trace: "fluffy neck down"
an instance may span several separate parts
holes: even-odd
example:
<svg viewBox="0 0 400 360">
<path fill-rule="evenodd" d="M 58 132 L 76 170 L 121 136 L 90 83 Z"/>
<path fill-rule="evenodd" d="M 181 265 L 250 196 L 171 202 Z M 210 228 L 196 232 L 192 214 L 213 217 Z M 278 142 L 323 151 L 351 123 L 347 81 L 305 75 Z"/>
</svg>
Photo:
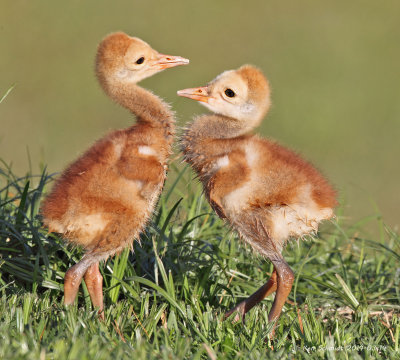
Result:
<svg viewBox="0 0 400 360">
<path fill-rule="evenodd" d="M 186 135 L 188 135 L 194 139 L 225 139 L 234 138 L 245 134 L 251 130 L 243 126 L 243 124 L 235 119 L 221 115 L 217 115 L 203 115 L 196 118 L 190 125 L 186 130 Z"/>
<path fill-rule="evenodd" d="M 113 84 L 101 82 L 104 90 L 109 97 L 117 103 L 131 111 L 135 116 L 136 114 L 138 124 L 144 123 L 156 128 L 162 128 L 165 136 L 169 143 L 172 143 L 175 131 L 174 120 L 174 114 L 169 105 L 163 102 L 160 98 L 149 91 L 142 88 L 135 84 L 119 83 Z"/>
</svg>

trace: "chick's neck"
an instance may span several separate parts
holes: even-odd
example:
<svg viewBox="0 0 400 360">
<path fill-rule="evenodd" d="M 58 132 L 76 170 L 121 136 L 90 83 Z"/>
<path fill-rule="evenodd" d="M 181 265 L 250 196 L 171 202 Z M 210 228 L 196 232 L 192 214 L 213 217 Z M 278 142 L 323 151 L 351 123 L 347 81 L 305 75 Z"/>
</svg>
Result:
<svg viewBox="0 0 400 360">
<path fill-rule="evenodd" d="M 107 82 L 102 84 L 104 90 L 110 98 L 120 105 L 128 109 L 136 116 L 138 124 L 145 124 L 155 128 L 162 128 L 165 138 L 170 142 L 172 142 L 175 131 L 174 120 L 174 115 L 169 105 L 163 102 L 160 98 L 149 91 L 133 83 L 111 83 Z"/>
<path fill-rule="evenodd" d="M 192 138 L 203 139 L 228 139 L 238 137 L 245 134 L 251 130 L 244 126 L 242 122 L 236 119 L 222 115 L 212 114 L 214 115 L 204 115 L 197 117 L 189 127 L 187 133 L 191 135 Z"/>
</svg>

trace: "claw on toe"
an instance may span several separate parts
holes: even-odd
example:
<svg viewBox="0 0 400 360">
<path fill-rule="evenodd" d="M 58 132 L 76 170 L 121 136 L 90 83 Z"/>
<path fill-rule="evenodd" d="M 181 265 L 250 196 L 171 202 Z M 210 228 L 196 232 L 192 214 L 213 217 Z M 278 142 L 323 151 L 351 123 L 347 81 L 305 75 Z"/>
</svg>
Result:
<svg viewBox="0 0 400 360">
<path fill-rule="evenodd" d="M 272 350 L 274 350 L 273 341 L 274 343 L 275 333 L 275 329 L 273 329 L 271 333 L 267 335 L 267 336 L 264 340 L 265 344 Z"/>
<path fill-rule="evenodd" d="M 240 304 L 233 308 L 224 315 L 224 321 L 234 313 L 236 312 L 235 316 L 232 321 L 232 323 L 236 323 L 240 321 L 241 320 L 243 324 L 245 321 L 245 312 L 244 303 L 240 303 Z"/>
<path fill-rule="evenodd" d="M 233 320 L 234 323 L 236 323 L 240 321 L 241 320 L 244 325 L 245 321 L 245 314 L 243 313 L 244 314 L 237 313 Z"/>
</svg>

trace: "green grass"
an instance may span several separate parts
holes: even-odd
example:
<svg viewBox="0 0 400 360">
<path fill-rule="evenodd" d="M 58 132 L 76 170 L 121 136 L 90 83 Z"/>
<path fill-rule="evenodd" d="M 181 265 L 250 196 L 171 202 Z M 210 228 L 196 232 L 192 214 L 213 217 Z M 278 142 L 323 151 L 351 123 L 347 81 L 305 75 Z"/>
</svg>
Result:
<svg viewBox="0 0 400 360">
<path fill-rule="evenodd" d="M 274 298 L 270 296 L 248 314 L 244 325 L 222 320 L 224 312 L 254 291 L 266 281 L 271 265 L 242 244 L 210 210 L 189 170 L 184 168 L 178 175 L 176 183 L 168 186 L 161 199 L 158 210 L 139 243 L 135 243 L 133 253 L 127 251 L 108 261 L 101 269 L 104 279 L 106 319 L 101 323 L 92 308 L 86 288 L 80 292 L 76 306 L 67 309 L 62 305 L 64 272 L 82 256 L 82 250 L 68 247 L 56 235 L 49 235 L 41 227 L 38 211 L 41 198 L 51 184 L 51 177 L 44 172 L 39 176 L 16 177 L 6 164 L 1 164 L 0 175 L 0 359 L 110 359 L 188 359 L 335 358 L 341 359 L 366 358 L 395 358 L 399 355 L 400 321 L 399 317 L 400 237 L 389 229 L 379 217 L 368 219 L 347 228 L 341 226 L 340 221 L 326 225 L 317 238 L 289 245 L 283 254 L 296 274 L 295 284 L 279 321 L 273 343 L 264 342 L 271 329 L 266 316 Z M 362 233 L 366 223 L 372 223 L 380 229 L 381 238 L 370 238 Z M 180 193 L 178 182 L 187 184 L 185 193 Z"/>
</svg>

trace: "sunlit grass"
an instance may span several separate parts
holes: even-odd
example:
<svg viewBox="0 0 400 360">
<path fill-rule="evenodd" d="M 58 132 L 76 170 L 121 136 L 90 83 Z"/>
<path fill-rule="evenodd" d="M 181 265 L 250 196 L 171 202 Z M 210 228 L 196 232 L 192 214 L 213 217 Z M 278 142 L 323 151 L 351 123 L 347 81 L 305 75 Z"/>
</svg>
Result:
<svg viewBox="0 0 400 360">
<path fill-rule="evenodd" d="M 267 298 L 247 315 L 245 324 L 223 321 L 224 312 L 257 289 L 267 278 L 272 269 L 270 263 L 259 257 L 241 243 L 209 209 L 188 169 L 181 170 L 177 180 L 191 184 L 183 195 L 174 184 L 165 191 L 153 220 L 132 253 L 127 251 L 107 262 L 101 269 L 104 279 L 106 309 L 104 322 L 100 322 L 91 306 L 87 290 L 83 287 L 76 305 L 68 309 L 63 306 L 63 276 L 68 267 L 78 261 L 82 254 L 81 250 L 67 247 L 62 240 L 42 229 L 38 215 L 39 203 L 51 180 L 48 175 L 18 177 L 3 163 L 0 169 L 0 324 L 0 358 L 64 359 L 85 358 L 107 359 L 111 357 L 133 359 L 241 359 L 282 358 L 292 355 L 297 358 L 394 358 L 398 355 L 400 331 L 399 310 L 400 238 L 378 218 L 369 221 L 382 228 L 382 237 L 378 239 L 360 237 L 362 225 L 343 228 L 339 221 L 325 227 L 318 237 L 301 243 L 291 242 L 284 254 L 296 275 L 294 286 L 277 327 L 276 338 L 272 343 L 265 340 L 271 329 L 267 316 L 273 297 Z"/>
</svg>

